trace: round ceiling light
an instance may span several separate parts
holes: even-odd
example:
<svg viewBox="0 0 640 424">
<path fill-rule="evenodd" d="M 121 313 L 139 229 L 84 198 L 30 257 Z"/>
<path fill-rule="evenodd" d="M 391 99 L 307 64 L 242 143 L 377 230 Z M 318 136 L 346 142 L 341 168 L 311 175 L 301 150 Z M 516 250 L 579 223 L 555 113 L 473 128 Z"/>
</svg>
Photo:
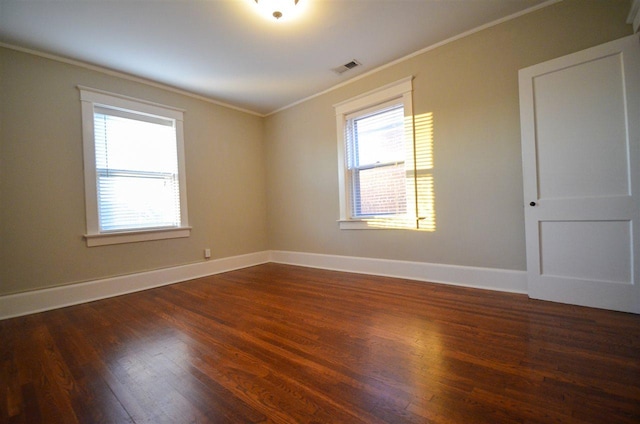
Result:
<svg viewBox="0 0 640 424">
<path fill-rule="evenodd" d="M 279 20 L 284 17 L 289 17 L 292 13 L 294 8 L 298 3 L 299 0 L 255 0 L 256 3 L 261 10 L 263 14 L 272 18 Z"/>
</svg>

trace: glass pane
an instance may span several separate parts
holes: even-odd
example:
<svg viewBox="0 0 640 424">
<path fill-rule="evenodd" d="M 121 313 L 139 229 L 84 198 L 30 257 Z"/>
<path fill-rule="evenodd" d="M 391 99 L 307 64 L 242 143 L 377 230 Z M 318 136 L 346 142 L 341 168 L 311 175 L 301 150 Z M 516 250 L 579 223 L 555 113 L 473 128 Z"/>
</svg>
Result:
<svg viewBox="0 0 640 424">
<path fill-rule="evenodd" d="M 355 149 L 357 152 L 355 166 L 364 166 L 379 163 L 385 163 L 403 161 L 405 153 L 404 148 L 404 110 L 402 104 L 374 114 L 359 118 L 354 119 L 354 127 Z"/>
<path fill-rule="evenodd" d="M 146 176 L 114 176 L 98 175 L 98 196 L 100 227 L 100 231 L 109 231 L 127 229 L 136 229 L 160 227 L 177 227 L 180 223 L 180 205 L 177 175 L 153 178 Z"/>
<path fill-rule="evenodd" d="M 403 165 L 389 166 L 367 169 L 354 172 L 354 209 L 356 216 L 377 215 L 404 214 L 407 212 L 406 207 L 407 202 L 406 189 L 406 173 Z"/>
<path fill-rule="evenodd" d="M 177 227 L 180 223 L 180 201 L 178 177 L 177 148 L 175 127 L 173 121 L 153 122 L 143 119 L 138 121 L 133 113 L 114 115 L 106 113 L 94 113 L 94 128 L 96 151 L 96 168 L 98 175 L 98 206 L 100 231 L 126 230 L 161 227 Z"/>
<path fill-rule="evenodd" d="M 153 172 L 177 172 L 177 157 L 175 127 L 109 115 L 95 113 L 96 167 L 105 169 L 146 171 Z"/>
</svg>

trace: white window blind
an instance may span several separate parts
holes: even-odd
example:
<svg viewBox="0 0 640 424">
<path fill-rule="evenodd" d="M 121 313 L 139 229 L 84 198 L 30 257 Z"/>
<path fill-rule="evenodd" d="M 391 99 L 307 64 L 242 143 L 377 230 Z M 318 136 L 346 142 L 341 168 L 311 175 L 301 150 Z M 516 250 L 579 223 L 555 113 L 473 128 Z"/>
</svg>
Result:
<svg viewBox="0 0 640 424">
<path fill-rule="evenodd" d="M 351 209 L 353 217 L 400 215 L 407 213 L 407 199 L 405 162 L 404 107 L 402 102 L 378 106 L 372 111 L 359 112 L 346 117 L 345 133 L 347 164 L 351 189 Z"/>
<path fill-rule="evenodd" d="M 173 227 L 179 227 L 181 222 L 179 178 L 175 120 L 118 109 L 94 106 L 94 131 L 99 231 L 103 232 Z"/>
</svg>

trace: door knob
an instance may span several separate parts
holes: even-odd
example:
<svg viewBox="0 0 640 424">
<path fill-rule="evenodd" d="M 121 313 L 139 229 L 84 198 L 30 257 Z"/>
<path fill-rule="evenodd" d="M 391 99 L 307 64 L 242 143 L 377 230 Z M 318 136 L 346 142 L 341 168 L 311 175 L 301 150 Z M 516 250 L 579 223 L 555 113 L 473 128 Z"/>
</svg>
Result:
<svg viewBox="0 0 640 424">
<path fill-rule="evenodd" d="M 536 202 L 533 201 L 528 204 L 533 207 L 534 206 L 536 206 Z"/>
</svg>

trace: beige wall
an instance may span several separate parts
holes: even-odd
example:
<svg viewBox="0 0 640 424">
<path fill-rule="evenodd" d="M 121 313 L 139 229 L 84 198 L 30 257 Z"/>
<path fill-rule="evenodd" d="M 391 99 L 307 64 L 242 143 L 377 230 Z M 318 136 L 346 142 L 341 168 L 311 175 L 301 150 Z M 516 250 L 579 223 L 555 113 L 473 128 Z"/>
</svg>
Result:
<svg viewBox="0 0 640 424">
<path fill-rule="evenodd" d="M 525 258 L 517 77 L 520 68 L 631 34 L 631 27 L 624 23 L 629 6 L 626 0 L 568 0 L 486 30 L 415 57 L 264 119 L 131 80 L 0 47 L 0 295 L 203 261 L 202 250 L 210 246 L 214 259 L 270 249 L 524 270 Z M 189 238 L 87 248 L 83 239 L 85 224 L 79 84 L 186 109 L 185 136 L 189 216 L 193 231 Z M 341 231 L 337 227 L 338 207 L 336 134 L 333 104 L 409 75 L 414 75 L 414 112 L 434 114 L 436 232 L 387 230 Z"/>
<path fill-rule="evenodd" d="M 267 250 L 265 171 L 262 118 L 143 84 L 13 50 L 0 48 L 0 293 L 5 294 L 203 261 L 203 248 L 210 247 L 214 258 Z M 85 217 L 80 104 L 77 84 L 92 87 L 186 109 L 184 127 L 189 219 L 193 229 L 189 238 L 87 248 L 82 236 L 85 232 Z"/>
<path fill-rule="evenodd" d="M 625 23 L 630 4 L 626 1 L 567 0 L 477 33 L 415 57 L 268 117 L 265 126 L 268 184 L 269 245 L 272 249 L 520 270 L 526 269 L 525 248 L 518 94 L 518 69 L 631 34 L 631 27 Z M 395 230 L 339 230 L 336 221 L 339 215 L 335 116 L 332 105 L 410 75 L 414 76 L 414 114 L 434 113 L 434 160 L 436 232 L 425 232 Z"/>
</svg>

